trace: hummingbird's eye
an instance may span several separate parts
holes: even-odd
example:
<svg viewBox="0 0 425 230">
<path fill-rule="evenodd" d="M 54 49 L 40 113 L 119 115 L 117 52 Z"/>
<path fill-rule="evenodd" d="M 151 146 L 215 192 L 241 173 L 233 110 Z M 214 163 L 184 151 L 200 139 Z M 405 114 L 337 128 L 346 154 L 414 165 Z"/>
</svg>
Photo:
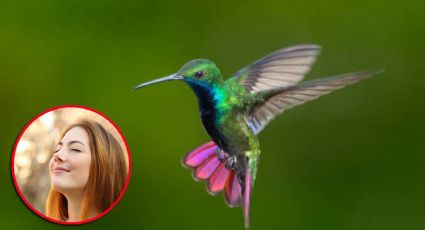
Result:
<svg viewBox="0 0 425 230">
<path fill-rule="evenodd" d="M 204 76 L 204 72 L 203 71 L 199 71 L 195 73 L 195 77 L 198 78 L 200 78 Z"/>
</svg>

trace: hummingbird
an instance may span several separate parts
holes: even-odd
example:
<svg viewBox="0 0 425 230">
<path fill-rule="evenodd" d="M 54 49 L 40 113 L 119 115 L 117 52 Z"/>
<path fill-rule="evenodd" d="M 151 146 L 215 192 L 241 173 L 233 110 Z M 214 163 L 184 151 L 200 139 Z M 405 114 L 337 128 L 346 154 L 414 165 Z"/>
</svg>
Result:
<svg viewBox="0 0 425 230">
<path fill-rule="evenodd" d="M 212 140 L 190 152 L 182 159 L 183 165 L 193 169 L 193 176 L 195 180 L 207 180 L 207 191 L 214 196 L 223 190 L 227 205 L 231 207 L 242 206 L 244 218 L 245 228 L 249 227 L 250 196 L 256 177 L 260 154 L 260 146 L 257 136 L 276 116 L 291 108 L 312 100 L 336 90 L 370 77 L 382 71 L 380 70 L 372 70 L 349 73 L 310 81 L 301 82 L 315 61 L 320 51 L 320 46 L 311 44 L 303 44 L 280 49 L 264 57 L 241 69 L 225 81 L 219 69 L 212 61 L 204 59 L 195 59 L 184 64 L 178 72 L 165 77 L 137 85 L 134 90 L 156 83 L 175 80 L 183 81 L 190 87 L 197 96 L 201 120 L 204 128 Z"/>
</svg>

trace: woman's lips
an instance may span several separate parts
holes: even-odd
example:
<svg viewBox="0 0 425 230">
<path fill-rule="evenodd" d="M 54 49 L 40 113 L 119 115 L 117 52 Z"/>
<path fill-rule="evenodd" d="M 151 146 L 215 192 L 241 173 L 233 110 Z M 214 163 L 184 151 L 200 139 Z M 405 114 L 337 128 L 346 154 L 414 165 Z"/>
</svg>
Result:
<svg viewBox="0 0 425 230">
<path fill-rule="evenodd" d="M 55 167 L 54 169 L 54 173 L 59 173 L 70 172 L 70 170 L 66 168 L 62 167 Z"/>
</svg>

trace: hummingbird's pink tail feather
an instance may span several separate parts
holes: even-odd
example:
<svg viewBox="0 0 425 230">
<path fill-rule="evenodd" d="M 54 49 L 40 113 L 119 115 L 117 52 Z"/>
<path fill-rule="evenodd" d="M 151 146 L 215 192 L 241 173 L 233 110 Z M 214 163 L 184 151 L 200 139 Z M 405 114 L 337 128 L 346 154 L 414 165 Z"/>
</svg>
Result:
<svg viewBox="0 0 425 230">
<path fill-rule="evenodd" d="M 230 174 L 230 170 L 225 167 L 224 163 L 221 163 L 217 168 L 209 179 L 208 182 L 208 191 L 211 193 L 215 194 L 223 190 L 225 186 Z"/>
<path fill-rule="evenodd" d="M 194 171 L 194 175 L 196 179 L 201 180 L 205 180 L 211 177 L 212 174 L 219 168 L 220 164 L 220 162 L 217 157 L 213 154 L 203 163 Z"/>
<path fill-rule="evenodd" d="M 188 167 L 197 167 L 199 166 L 206 161 L 209 157 L 215 153 L 218 147 L 213 141 L 211 141 L 199 147 L 192 151 L 183 158 L 183 164 Z"/>
<path fill-rule="evenodd" d="M 246 165 L 245 166 L 245 189 L 243 194 L 244 198 L 243 207 L 244 216 L 245 224 L 245 228 L 248 229 L 250 224 L 249 217 L 250 205 L 250 201 L 251 183 L 251 178 L 250 169 L 247 161 Z"/>
<path fill-rule="evenodd" d="M 182 160 L 182 164 L 193 169 L 193 177 L 197 180 L 208 180 L 207 190 L 210 194 L 214 195 L 224 190 L 226 203 L 231 207 L 240 206 L 242 202 L 242 191 L 241 186 L 234 171 L 226 168 L 224 159 L 219 159 L 217 152 L 218 152 L 219 147 L 212 141 L 197 148 L 185 156 Z"/>
<path fill-rule="evenodd" d="M 229 178 L 226 183 L 225 190 L 225 194 L 226 202 L 229 207 L 233 207 L 240 206 L 242 202 L 241 199 L 241 186 L 238 180 L 234 171 L 231 171 L 231 174 Z"/>
</svg>

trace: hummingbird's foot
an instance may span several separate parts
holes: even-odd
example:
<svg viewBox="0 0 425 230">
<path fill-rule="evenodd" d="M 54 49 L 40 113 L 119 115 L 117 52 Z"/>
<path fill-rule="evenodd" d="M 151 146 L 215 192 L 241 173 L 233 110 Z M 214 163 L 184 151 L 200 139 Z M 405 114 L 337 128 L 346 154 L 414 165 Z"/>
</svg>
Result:
<svg viewBox="0 0 425 230">
<path fill-rule="evenodd" d="M 225 166 L 227 169 L 239 172 L 240 170 L 239 163 L 238 165 L 239 159 L 238 161 L 237 156 L 233 156 L 228 154 L 224 151 L 222 149 L 218 148 L 216 151 L 216 155 L 218 159 L 220 162 L 224 162 Z"/>
<path fill-rule="evenodd" d="M 227 157 L 225 164 L 225 167 L 230 170 L 234 170 L 236 165 L 237 165 L 237 160 L 236 156 L 231 156 Z"/>
<path fill-rule="evenodd" d="M 226 156 L 225 152 L 219 148 L 218 148 L 216 152 L 216 155 L 220 162 L 221 162 L 225 161 L 227 157 Z"/>
</svg>

